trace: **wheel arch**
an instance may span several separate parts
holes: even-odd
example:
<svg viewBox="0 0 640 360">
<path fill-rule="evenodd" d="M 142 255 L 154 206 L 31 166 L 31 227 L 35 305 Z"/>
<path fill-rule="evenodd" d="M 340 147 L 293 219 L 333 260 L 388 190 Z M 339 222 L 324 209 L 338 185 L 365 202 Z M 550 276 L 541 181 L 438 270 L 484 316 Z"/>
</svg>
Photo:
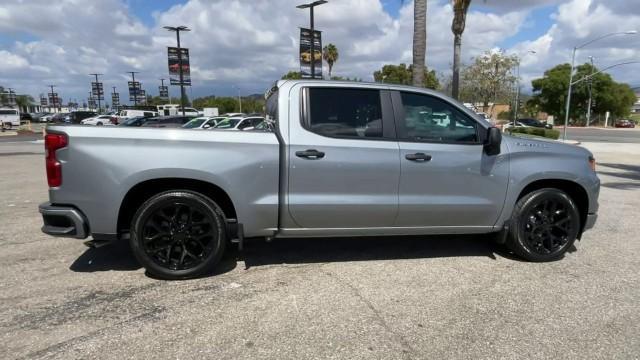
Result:
<svg viewBox="0 0 640 360">
<path fill-rule="evenodd" d="M 138 208 L 147 200 L 151 197 L 164 191 L 175 190 L 189 190 L 201 193 L 217 203 L 224 213 L 226 219 L 237 219 L 236 209 L 229 195 L 220 187 L 212 183 L 200 180 L 185 178 L 170 177 L 172 178 L 158 178 L 146 180 L 138 183 L 129 189 L 121 202 L 118 214 L 117 227 L 118 233 L 129 230 L 130 224 L 133 217 Z"/>
<path fill-rule="evenodd" d="M 565 192 L 575 203 L 578 208 L 580 216 L 580 229 L 578 237 L 579 239 L 581 236 L 586 222 L 589 206 L 589 198 L 586 189 L 578 183 L 570 180 L 560 179 L 539 179 L 530 183 L 523 188 L 517 197 L 516 202 L 526 195 L 534 191 L 545 188 L 554 188 Z"/>
</svg>

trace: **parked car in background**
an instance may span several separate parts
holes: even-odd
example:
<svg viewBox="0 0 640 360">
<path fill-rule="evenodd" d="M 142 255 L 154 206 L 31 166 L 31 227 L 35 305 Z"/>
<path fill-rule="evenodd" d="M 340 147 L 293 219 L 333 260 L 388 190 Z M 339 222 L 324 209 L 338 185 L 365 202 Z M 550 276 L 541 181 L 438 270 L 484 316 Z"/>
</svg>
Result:
<svg viewBox="0 0 640 360">
<path fill-rule="evenodd" d="M 50 115 L 50 113 L 44 112 L 40 112 L 38 113 L 32 114 L 33 121 L 44 122 L 46 122 L 45 116 Z"/>
<path fill-rule="evenodd" d="M 110 125 L 116 125 L 117 121 L 116 117 L 111 115 L 97 115 L 99 116 L 92 117 L 81 121 L 81 124 L 86 125 L 93 125 L 97 126 Z"/>
<path fill-rule="evenodd" d="M 525 126 L 541 128 L 552 129 L 553 127 L 552 125 L 545 122 L 540 121 L 536 119 L 530 118 L 521 118 L 523 119 L 518 119 L 518 123 L 519 122 Z"/>
<path fill-rule="evenodd" d="M 220 121 L 213 129 L 220 130 L 243 130 L 250 127 L 252 128 L 256 126 L 261 123 L 265 119 L 262 117 L 233 117 Z"/>
<path fill-rule="evenodd" d="M 53 114 L 49 120 L 49 122 L 54 123 L 64 123 L 65 121 L 65 119 L 68 115 L 68 113 L 64 113 L 60 112 L 62 113 L 57 113 Z"/>
<path fill-rule="evenodd" d="M 3 128 L 7 129 L 11 129 L 13 127 L 20 127 L 20 115 L 18 110 L 9 108 L 2 108 L 0 111 L 0 121 L 2 124 Z"/>
<path fill-rule="evenodd" d="M 67 114 L 63 120 L 63 122 L 67 123 L 76 124 L 80 124 L 82 120 L 93 117 L 97 116 L 97 112 L 93 111 L 88 111 L 81 110 L 77 111 L 73 111 Z"/>
<path fill-rule="evenodd" d="M 194 117 L 184 116 L 175 116 L 169 116 L 153 117 L 148 119 L 145 123 L 140 126 L 142 127 L 165 128 L 180 128 Z"/>
<path fill-rule="evenodd" d="M 23 122 L 29 121 L 33 121 L 33 118 L 31 114 L 30 113 L 22 112 L 24 113 L 20 113 L 20 121 Z"/>
<path fill-rule="evenodd" d="M 145 117 L 156 117 L 158 116 L 158 112 L 143 110 L 128 109 L 126 110 L 121 110 L 119 114 L 118 113 L 118 117 L 120 121 L 131 118 L 136 117 L 142 116 Z"/>
<path fill-rule="evenodd" d="M 258 131 L 274 131 L 275 129 L 275 125 L 272 121 L 264 120 L 254 127 L 248 127 L 243 130 L 246 131 L 255 130 Z"/>
<path fill-rule="evenodd" d="M 614 127 L 619 128 L 635 128 L 635 123 L 632 121 L 624 119 L 623 119 L 615 122 Z"/>
<path fill-rule="evenodd" d="M 207 129 L 213 127 L 220 121 L 226 119 L 223 117 L 198 117 L 194 118 L 182 126 L 183 128 L 190 129 Z"/>
<path fill-rule="evenodd" d="M 125 119 L 118 124 L 119 126 L 130 127 L 139 127 L 143 125 L 148 119 L 151 119 L 149 117 L 139 116 L 138 117 L 134 117 L 126 119 Z"/>
</svg>

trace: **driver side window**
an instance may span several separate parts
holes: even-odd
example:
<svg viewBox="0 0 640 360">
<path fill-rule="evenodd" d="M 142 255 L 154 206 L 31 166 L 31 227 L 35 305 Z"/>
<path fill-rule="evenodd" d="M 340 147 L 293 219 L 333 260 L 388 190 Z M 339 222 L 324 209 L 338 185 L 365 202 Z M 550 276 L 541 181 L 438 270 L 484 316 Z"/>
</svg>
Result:
<svg viewBox="0 0 640 360">
<path fill-rule="evenodd" d="M 477 131 L 478 126 L 477 122 L 459 110 L 454 106 L 436 97 L 422 94 L 402 92 L 401 96 L 404 115 L 400 120 L 399 129 L 399 134 L 400 138 L 411 141 L 428 142 L 455 143 L 473 144 L 479 142 Z"/>
</svg>

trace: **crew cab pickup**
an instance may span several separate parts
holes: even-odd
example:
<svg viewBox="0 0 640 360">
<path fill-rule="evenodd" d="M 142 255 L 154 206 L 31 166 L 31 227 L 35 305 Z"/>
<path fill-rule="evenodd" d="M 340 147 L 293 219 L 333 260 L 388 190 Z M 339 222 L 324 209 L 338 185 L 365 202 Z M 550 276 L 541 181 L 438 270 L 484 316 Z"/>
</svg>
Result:
<svg viewBox="0 0 640 360">
<path fill-rule="evenodd" d="M 40 205 L 46 234 L 84 239 L 91 236 L 93 244 L 127 239 L 137 259 L 153 275 L 169 279 L 195 277 L 215 266 L 230 242 L 241 242 L 245 238 L 385 236 L 427 234 L 493 234 L 516 254 L 529 261 L 549 261 L 560 257 L 596 220 L 600 182 L 595 172 L 595 159 L 587 149 L 558 142 L 506 136 L 459 103 L 439 93 L 425 89 L 385 84 L 299 80 L 278 82 L 266 93 L 265 120 L 273 124 L 264 130 L 237 131 L 71 126 L 49 126 L 45 137 L 46 163 L 50 202 Z"/>
</svg>

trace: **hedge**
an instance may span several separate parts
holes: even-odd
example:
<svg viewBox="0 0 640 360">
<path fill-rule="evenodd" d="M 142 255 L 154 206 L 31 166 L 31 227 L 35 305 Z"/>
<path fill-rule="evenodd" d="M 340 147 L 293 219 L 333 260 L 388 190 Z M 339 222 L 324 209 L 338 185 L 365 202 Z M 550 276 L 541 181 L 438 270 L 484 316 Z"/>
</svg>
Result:
<svg viewBox="0 0 640 360">
<path fill-rule="evenodd" d="M 560 134 L 558 130 L 542 128 L 530 127 L 517 127 L 515 128 L 510 128 L 506 129 L 507 132 L 512 133 L 520 133 L 530 135 L 537 136 L 554 139 L 555 140 L 559 138 Z"/>
</svg>

